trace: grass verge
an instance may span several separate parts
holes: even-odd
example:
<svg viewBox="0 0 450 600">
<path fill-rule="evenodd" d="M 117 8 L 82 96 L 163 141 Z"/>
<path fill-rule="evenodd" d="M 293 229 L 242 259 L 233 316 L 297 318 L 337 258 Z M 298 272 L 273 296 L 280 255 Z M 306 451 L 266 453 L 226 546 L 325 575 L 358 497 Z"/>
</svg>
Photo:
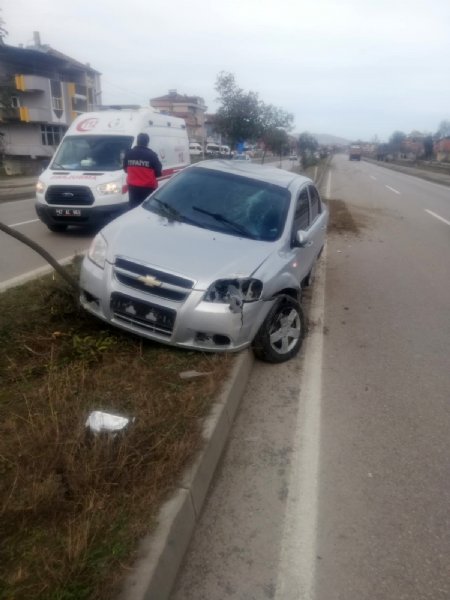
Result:
<svg viewBox="0 0 450 600">
<path fill-rule="evenodd" d="M 113 329 L 85 314 L 78 306 L 73 294 L 62 281 L 49 276 L 0 294 L 0 599 L 84 600 L 112 598 L 123 575 L 132 563 L 137 539 L 151 529 L 161 503 L 175 486 L 182 471 L 201 445 L 201 424 L 221 383 L 233 364 L 232 356 L 182 351 L 148 342 Z M 123 434 L 94 436 L 85 429 L 85 422 L 90 410 L 105 410 L 136 418 Z M 179 373 L 188 370 L 204 372 L 210 375 L 189 380 L 179 378 Z"/>
</svg>

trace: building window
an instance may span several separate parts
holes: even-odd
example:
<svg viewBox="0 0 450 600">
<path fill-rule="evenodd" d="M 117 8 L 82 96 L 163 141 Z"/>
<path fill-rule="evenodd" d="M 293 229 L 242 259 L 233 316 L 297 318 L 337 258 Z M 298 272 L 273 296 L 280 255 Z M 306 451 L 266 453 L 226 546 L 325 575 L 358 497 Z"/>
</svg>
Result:
<svg viewBox="0 0 450 600">
<path fill-rule="evenodd" d="M 65 132 L 65 128 L 61 126 L 55 125 L 41 125 L 41 129 L 42 145 L 47 146 L 58 146 Z"/>
<path fill-rule="evenodd" d="M 52 108 L 56 111 L 62 111 L 63 109 L 63 99 L 59 97 L 52 97 Z"/>
<path fill-rule="evenodd" d="M 14 108 L 19 108 L 20 106 L 20 102 L 18 97 L 16 96 L 11 96 L 11 107 Z"/>
<path fill-rule="evenodd" d="M 52 108 L 57 118 L 61 118 L 63 114 L 63 109 L 62 86 L 60 80 L 51 80 L 50 84 L 51 86 L 52 104 Z"/>
<path fill-rule="evenodd" d="M 78 113 L 86 112 L 88 110 L 87 87 L 77 84 L 75 85 L 74 93 L 72 97 L 72 111 Z"/>
</svg>

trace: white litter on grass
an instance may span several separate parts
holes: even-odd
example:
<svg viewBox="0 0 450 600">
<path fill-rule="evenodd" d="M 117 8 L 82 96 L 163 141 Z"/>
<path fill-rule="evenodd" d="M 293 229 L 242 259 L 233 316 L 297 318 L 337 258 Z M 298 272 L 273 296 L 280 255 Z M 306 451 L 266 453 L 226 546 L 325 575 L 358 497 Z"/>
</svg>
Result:
<svg viewBox="0 0 450 600">
<path fill-rule="evenodd" d="M 210 375 L 213 373 L 209 372 L 200 372 L 193 370 L 189 370 L 191 371 L 186 371 L 179 373 L 179 377 L 182 379 L 191 379 Z"/>
<path fill-rule="evenodd" d="M 134 418 L 132 419 L 100 411 L 92 411 L 89 415 L 86 421 L 85 426 L 95 433 L 106 432 L 115 432 L 122 431 L 129 423 L 134 421 Z"/>
</svg>

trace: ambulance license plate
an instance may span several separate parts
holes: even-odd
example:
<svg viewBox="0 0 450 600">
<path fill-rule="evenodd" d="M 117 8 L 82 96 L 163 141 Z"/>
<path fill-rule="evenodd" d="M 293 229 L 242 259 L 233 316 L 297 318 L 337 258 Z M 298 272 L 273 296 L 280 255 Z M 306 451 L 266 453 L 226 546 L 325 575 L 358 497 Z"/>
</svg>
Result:
<svg viewBox="0 0 450 600">
<path fill-rule="evenodd" d="M 81 217 L 82 215 L 81 209 L 66 208 L 63 208 L 59 209 L 55 209 L 55 215 L 58 217 Z"/>
</svg>

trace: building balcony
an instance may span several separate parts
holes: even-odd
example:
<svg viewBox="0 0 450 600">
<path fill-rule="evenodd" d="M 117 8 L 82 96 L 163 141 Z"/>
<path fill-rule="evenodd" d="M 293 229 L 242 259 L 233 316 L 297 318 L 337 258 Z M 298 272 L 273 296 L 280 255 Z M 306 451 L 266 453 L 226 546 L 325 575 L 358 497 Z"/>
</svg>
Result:
<svg viewBox="0 0 450 600">
<path fill-rule="evenodd" d="M 48 92 L 50 85 L 50 80 L 47 78 L 35 75 L 15 75 L 15 86 L 17 90 L 24 92 Z"/>
</svg>

